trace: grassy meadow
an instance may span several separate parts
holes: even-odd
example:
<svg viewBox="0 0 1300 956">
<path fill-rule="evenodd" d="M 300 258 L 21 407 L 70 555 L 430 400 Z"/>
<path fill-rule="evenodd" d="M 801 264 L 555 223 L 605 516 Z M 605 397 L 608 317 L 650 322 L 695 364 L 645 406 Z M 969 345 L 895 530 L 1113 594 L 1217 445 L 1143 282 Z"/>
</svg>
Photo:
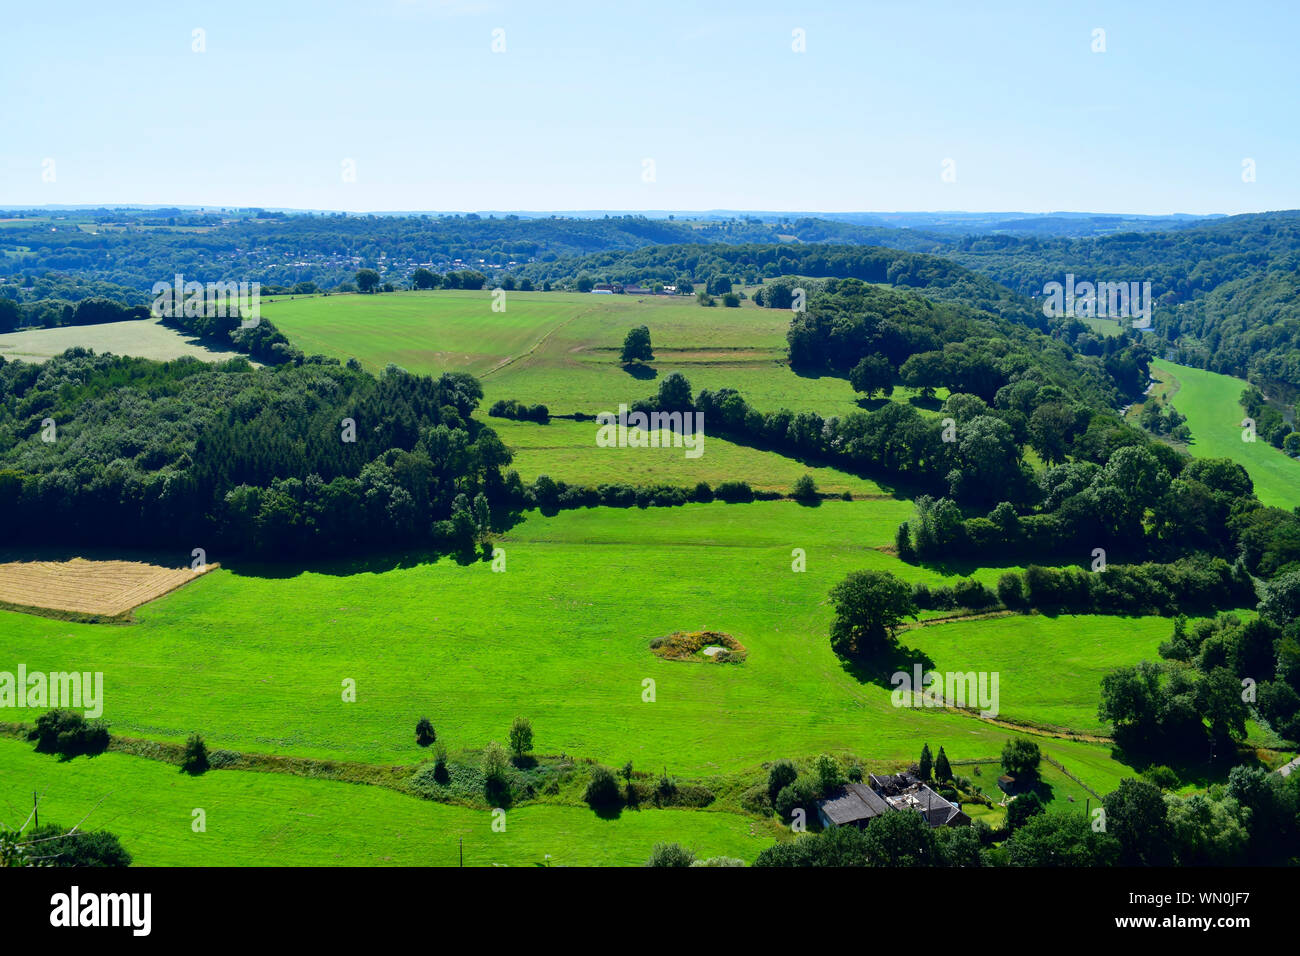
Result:
<svg viewBox="0 0 1300 956">
<path fill-rule="evenodd" d="M 1164 396 L 1187 418 L 1192 437 L 1188 450 L 1194 457 L 1230 457 L 1242 464 L 1253 479 L 1256 495 L 1266 504 L 1289 509 L 1300 506 L 1300 461 L 1291 458 L 1261 439 L 1253 442 L 1243 442 L 1241 422 L 1245 414 L 1240 402 L 1241 393 L 1249 383 L 1234 377 L 1174 364 L 1160 359 L 1151 364 L 1158 377 L 1164 381 Z"/>
<path fill-rule="evenodd" d="M 216 770 L 191 778 L 170 765 L 119 751 L 63 762 L 0 736 L 0 820 L 17 822 L 33 788 L 46 793 L 45 818 L 73 822 L 107 793 L 92 823 L 118 832 L 141 864 L 456 864 L 456 840 L 464 836 L 468 865 L 607 864 L 643 863 L 655 841 L 679 841 L 703 854 L 752 858 L 774 838 L 774 823 L 740 811 L 736 794 L 762 778 L 764 762 L 827 753 L 860 758 L 870 769 L 895 769 L 915 760 L 924 741 L 956 760 L 982 760 L 986 793 L 1005 739 L 1026 731 L 1083 785 L 1044 764 L 1056 801 L 1110 791 L 1132 770 L 1115 761 L 1096 713 L 1100 678 L 1109 668 L 1154 656 L 1171 623 L 1160 618 L 1006 615 L 928 623 L 902 632 L 897 670 L 999 671 L 999 723 L 948 710 L 893 706 L 888 672 L 855 674 L 829 650 L 829 589 L 853 569 L 886 569 L 907 582 L 954 583 L 952 573 L 903 563 L 892 553 L 896 527 L 913 513 L 913 503 L 868 479 L 707 437 L 703 457 L 689 460 L 682 449 L 603 449 L 595 446 L 595 423 L 556 419 L 547 425 L 487 418 L 513 451 L 525 481 L 544 473 L 572 483 L 676 484 L 744 479 L 759 489 L 785 492 L 807 471 L 825 493 L 853 495 L 810 507 L 787 501 L 531 513 L 498 536 L 506 567 L 408 555 L 302 567 L 255 565 L 213 553 L 221 568 L 135 611 L 130 624 L 84 624 L 0 610 L 0 660 L 34 669 L 103 671 L 105 717 L 120 736 L 176 744 L 198 731 L 211 749 L 309 758 L 404 775 L 430 759 L 414 740 L 415 720 L 428 715 L 454 758 L 469 760 L 490 741 L 504 742 L 514 716 L 531 718 L 536 754 L 571 756 L 709 783 L 721 796 L 715 809 L 634 811 L 603 820 L 569 793 L 511 809 L 506 834 L 492 833 L 488 811 L 419 799 L 384 787 L 245 770 Z M 783 361 L 787 311 L 698 307 L 693 299 L 508 292 L 506 312 L 492 312 L 490 291 L 299 297 L 266 303 L 263 312 L 302 350 L 428 373 L 461 368 L 482 377 L 486 407 L 500 397 L 547 404 L 553 413 L 608 411 L 654 392 L 657 377 L 680 370 L 699 388 L 737 387 L 755 406 L 844 414 L 860 407 L 847 381 L 796 376 Z M 724 630 L 749 649 L 742 665 L 667 661 L 650 652 L 651 640 L 679 630 Z M 627 328 L 649 325 L 657 361 L 634 377 L 617 360 Z M 1004 570 L 994 555 L 986 567 L 960 569 L 992 587 Z M 189 830 L 194 806 L 208 810 L 208 833 Z"/>
<path fill-rule="evenodd" d="M 200 342 L 151 319 L 45 329 L 34 329 L 18 332 L 0 333 L 0 358 L 30 362 L 41 362 L 74 347 L 86 347 L 100 354 L 108 352 L 164 361 L 190 356 L 206 361 L 221 361 L 241 354 L 233 350 Z"/>
</svg>

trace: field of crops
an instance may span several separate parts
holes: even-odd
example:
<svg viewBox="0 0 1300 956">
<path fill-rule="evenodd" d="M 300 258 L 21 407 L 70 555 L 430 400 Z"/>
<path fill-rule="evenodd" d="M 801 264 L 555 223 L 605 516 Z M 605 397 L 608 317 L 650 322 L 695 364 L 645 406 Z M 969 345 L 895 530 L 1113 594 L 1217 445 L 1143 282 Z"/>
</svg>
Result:
<svg viewBox="0 0 1300 956">
<path fill-rule="evenodd" d="M 169 568 L 136 561 L 71 559 L 64 561 L 15 561 L 0 563 L 0 604 L 4 604 L 109 617 L 120 616 L 134 608 L 193 581 L 198 574 L 190 569 Z"/>
</svg>

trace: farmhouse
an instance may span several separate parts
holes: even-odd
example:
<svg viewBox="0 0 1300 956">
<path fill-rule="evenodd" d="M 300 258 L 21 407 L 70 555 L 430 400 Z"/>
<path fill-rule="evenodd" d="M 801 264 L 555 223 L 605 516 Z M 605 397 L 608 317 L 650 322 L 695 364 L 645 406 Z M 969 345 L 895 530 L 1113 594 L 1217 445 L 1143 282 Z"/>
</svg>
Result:
<svg viewBox="0 0 1300 956">
<path fill-rule="evenodd" d="M 818 817 L 824 827 L 847 825 L 863 827 L 872 819 L 891 811 L 912 810 L 919 813 L 931 827 L 950 826 L 970 826 L 971 820 L 958 806 L 935 792 L 919 778 L 912 769 L 898 774 L 868 775 L 869 785 L 850 782 L 828 798 L 817 802 Z"/>
<path fill-rule="evenodd" d="M 874 818 L 888 812 L 891 808 L 881 797 L 865 785 L 857 783 L 849 783 L 835 796 L 818 802 L 818 815 L 823 827 L 851 825 L 861 828 Z"/>
</svg>

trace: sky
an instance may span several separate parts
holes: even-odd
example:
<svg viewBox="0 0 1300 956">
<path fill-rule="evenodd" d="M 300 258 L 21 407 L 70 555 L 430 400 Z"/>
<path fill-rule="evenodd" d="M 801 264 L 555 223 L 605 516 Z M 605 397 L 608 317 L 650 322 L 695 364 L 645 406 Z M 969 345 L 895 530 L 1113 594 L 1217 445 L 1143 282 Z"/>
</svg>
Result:
<svg viewBox="0 0 1300 956">
<path fill-rule="evenodd" d="M 1298 4 L 1195 2 L 768 2 L 421 0 L 77 3 L 6 3 L 0 61 L 0 205 L 167 204 L 345 210 L 755 210 L 828 212 L 918 210 L 1230 214 L 1300 207 Z"/>
</svg>

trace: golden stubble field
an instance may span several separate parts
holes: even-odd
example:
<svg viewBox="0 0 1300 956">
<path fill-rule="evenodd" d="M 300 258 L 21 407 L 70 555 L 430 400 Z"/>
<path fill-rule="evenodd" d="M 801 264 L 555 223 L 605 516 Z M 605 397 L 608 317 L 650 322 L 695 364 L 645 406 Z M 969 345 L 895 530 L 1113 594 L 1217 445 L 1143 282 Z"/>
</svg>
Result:
<svg viewBox="0 0 1300 956">
<path fill-rule="evenodd" d="M 111 560 L 90 560 L 78 557 L 59 561 L 36 560 L 0 562 L 0 602 L 16 606 L 109 617 L 118 617 L 199 577 L 201 573 L 187 568 L 169 568 L 141 561 Z"/>
</svg>

